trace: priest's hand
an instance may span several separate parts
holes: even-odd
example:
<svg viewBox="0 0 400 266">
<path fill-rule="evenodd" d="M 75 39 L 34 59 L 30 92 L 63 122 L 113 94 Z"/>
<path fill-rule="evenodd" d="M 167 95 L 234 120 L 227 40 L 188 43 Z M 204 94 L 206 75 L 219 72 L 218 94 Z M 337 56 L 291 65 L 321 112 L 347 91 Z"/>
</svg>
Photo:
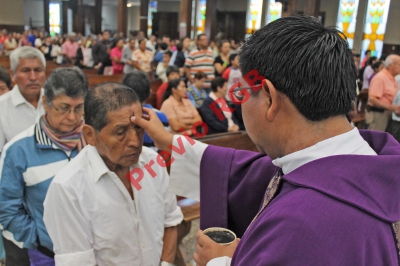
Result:
<svg viewBox="0 0 400 266">
<path fill-rule="evenodd" d="M 239 243 L 240 239 L 235 239 L 233 243 L 228 246 L 224 246 L 219 244 L 215 242 L 209 237 L 200 230 L 196 235 L 197 241 L 196 248 L 196 252 L 192 255 L 196 263 L 196 266 L 206 266 L 209 261 L 215 258 L 227 256 L 232 258 L 237 246 Z"/>
<path fill-rule="evenodd" d="M 136 116 L 131 116 L 131 122 L 143 128 L 154 142 L 157 148 L 161 150 L 167 150 L 172 143 L 173 139 L 173 135 L 167 131 L 155 112 L 149 108 L 143 107 L 143 113 L 142 117 Z"/>
</svg>

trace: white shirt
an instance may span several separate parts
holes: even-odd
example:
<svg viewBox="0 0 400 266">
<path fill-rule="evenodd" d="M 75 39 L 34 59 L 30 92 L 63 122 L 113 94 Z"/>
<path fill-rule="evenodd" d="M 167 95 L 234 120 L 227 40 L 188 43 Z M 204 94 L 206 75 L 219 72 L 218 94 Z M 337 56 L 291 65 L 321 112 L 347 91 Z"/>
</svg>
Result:
<svg viewBox="0 0 400 266">
<path fill-rule="evenodd" d="M 37 108 L 36 108 L 25 99 L 19 90 L 18 85 L 15 85 L 13 89 L 0 97 L 0 153 L 3 148 L 5 144 L 18 134 L 25 130 L 37 122 L 40 117 L 44 114 L 44 109 L 42 103 L 43 88 L 41 91 L 39 100 Z"/>
<path fill-rule="evenodd" d="M 283 173 L 286 174 L 309 162 L 322 158 L 335 155 L 353 154 L 358 155 L 376 155 L 376 153 L 361 136 L 357 128 L 354 128 L 350 131 L 345 133 L 322 141 L 312 146 L 276 159 L 271 162 L 282 169 Z M 200 182 L 199 178 L 200 164 L 203 154 L 208 145 L 197 141 L 192 147 L 185 137 L 175 135 L 173 145 L 179 147 L 177 140 L 181 137 L 185 153 L 180 149 L 174 149 L 180 151 L 181 155 L 174 151 L 171 153 L 175 160 L 171 166 L 171 170 L 170 191 L 178 195 L 187 197 L 199 201 L 200 199 Z M 225 257 L 212 259 L 206 266 L 221 266 L 230 265 L 231 258 Z"/>
<path fill-rule="evenodd" d="M 68 265 L 91 266 L 97 265 L 134 266 L 159 266 L 163 245 L 164 228 L 179 225 L 183 218 L 181 210 L 177 205 L 175 195 L 167 192 L 169 177 L 165 168 L 159 166 L 156 159 L 157 153 L 144 146 L 137 164 L 130 169 L 140 169 L 144 172 L 143 179 L 139 182 L 142 188 L 138 190 L 133 187 L 134 195 L 134 201 L 117 175 L 109 170 L 95 147 L 88 145 L 65 167 L 58 172 L 50 186 L 44 204 L 44 221 L 54 246 L 56 266 Z M 151 167 L 157 175 L 153 178 L 144 166 L 152 161 L 156 162 Z"/>
</svg>

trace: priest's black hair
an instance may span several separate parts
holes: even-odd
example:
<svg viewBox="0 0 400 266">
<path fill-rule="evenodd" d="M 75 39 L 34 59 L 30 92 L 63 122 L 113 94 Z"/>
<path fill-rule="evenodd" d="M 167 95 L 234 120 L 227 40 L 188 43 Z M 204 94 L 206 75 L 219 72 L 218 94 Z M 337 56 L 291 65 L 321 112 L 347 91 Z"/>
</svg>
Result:
<svg viewBox="0 0 400 266">
<path fill-rule="evenodd" d="M 270 23 L 258 31 L 248 39 L 242 48 L 239 58 L 243 76 L 252 70 L 256 70 L 265 78 L 270 80 L 277 90 L 285 94 L 304 117 L 311 121 L 321 121 L 330 117 L 347 114 L 353 107 L 353 102 L 356 97 L 356 83 L 357 75 L 352 53 L 343 34 L 335 28 L 325 27 L 315 18 L 306 16 L 292 16 L 283 18 Z"/>
</svg>

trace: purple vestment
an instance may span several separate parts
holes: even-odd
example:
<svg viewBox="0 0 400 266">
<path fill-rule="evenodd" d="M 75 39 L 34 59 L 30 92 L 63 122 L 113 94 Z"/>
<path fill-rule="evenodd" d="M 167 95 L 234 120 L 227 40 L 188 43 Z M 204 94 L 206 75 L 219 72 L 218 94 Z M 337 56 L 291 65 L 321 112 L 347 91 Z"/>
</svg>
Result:
<svg viewBox="0 0 400 266">
<path fill-rule="evenodd" d="M 379 156 L 353 155 L 337 155 L 316 160 L 306 164 L 283 176 L 277 194 L 244 235 L 244 233 L 259 209 L 267 186 L 277 169 L 272 163 L 270 158 L 253 152 L 236 150 L 210 146 L 206 149 L 201 162 L 200 178 L 201 186 L 201 229 L 215 226 L 228 228 L 236 233 L 241 240 L 235 252 L 231 265 L 350 265 L 399 265 L 398 252 L 391 224 L 400 220 L 400 145 L 390 134 L 370 131 L 360 131 L 361 135 L 376 152 Z"/>
</svg>

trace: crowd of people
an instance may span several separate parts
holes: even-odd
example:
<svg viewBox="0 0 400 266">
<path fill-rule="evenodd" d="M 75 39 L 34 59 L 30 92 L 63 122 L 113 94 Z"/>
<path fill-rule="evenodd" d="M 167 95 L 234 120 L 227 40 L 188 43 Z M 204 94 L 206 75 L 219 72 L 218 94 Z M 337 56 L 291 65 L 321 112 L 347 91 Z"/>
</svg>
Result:
<svg viewBox="0 0 400 266">
<path fill-rule="evenodd" d="M 357 98 L 357 57 L 337 30 L 323 27 L 316 18 L 296 16 L 276 20 L 258 31 L 239 47 L 230 41 L 211 42 L 204 33 L 194 39 L 170 40 L 169 36 L 144 38 L 143 31 L 131 38 L 105 31 L 101 35 L 84 37 L 74 33 L 53 37 L 35 29 L 19 34 L 0 31 L 0 55 L 9 56 L 10 70 L 0 67 L 0 222 L 4 247 L 0 246 L 0 258 L 5 256 L 9 266 L 97 265 L 173 265 L 177 248 L 177 228 L 184 216 L 177 205 L 176 194 L 201 201 L 201 227 L 224 227 L 234 231 L 240 239 L 227 246 L 219 245 L 199 231 L 194 259 L 199 266 L 244 265 L 363 265 L 398 265 L 400 202 L 398 197 L 400 144 L 387 133 L 368 131 L 360 132 L 346 120 Z M 358 74 L 359 93 L 368 94 L 366 124 L 370 129 L 390 132 L 400 143 L 400 95 L 397 77 L 400 73 L 400 55 L 393 55 L 378 59 L 367 53 Z M 246 131 L 261 153 L 238 151 L 205 144 L 188 137 L 198 134 L 198 124 L 204 134 Z M 122 83 L 106 82 L 90 88 L 84 68 L 94 68 L 102 75 L 123 75 Z M 148 103 L 151 81 L 163 80 L 156 93 L 156 107 Z M 46 77 L 46 64 L 48 60 L 74 67 L 59 67 Z M 157 151 L 168 155 L 173 162 L 169 176 L 164 158 Z"/>
</svg>

